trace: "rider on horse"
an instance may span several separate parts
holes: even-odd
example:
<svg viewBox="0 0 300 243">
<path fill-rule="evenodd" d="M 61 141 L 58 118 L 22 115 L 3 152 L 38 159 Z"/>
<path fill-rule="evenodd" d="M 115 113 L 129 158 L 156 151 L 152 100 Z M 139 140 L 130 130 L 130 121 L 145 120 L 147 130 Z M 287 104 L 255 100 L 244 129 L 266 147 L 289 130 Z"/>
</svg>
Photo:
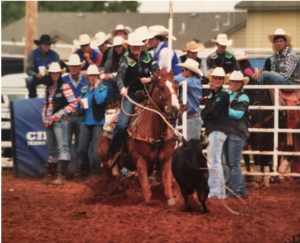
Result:
<svg viewBox="0 0 300 243">
<path fill-rule="evenodd" d="M 147 51 L 142 51 L 142 46 L 144 45 L 142 36 L 136 33 L 132 33 L 128 35 L 128 41 L 123 41 L 129 45 L 128 53 L 127 51 L 122 58 L 118 70 L 117 79 L 117 84 L 119 88 L 121 96 L 123 96 L 122 106 L 116 126 L 113 132 L 113 139 L 109 150 L 110 158 L 108 164 L 113 165 L 115 160 L 117 159 L 120 153 L 119 151 L 127 134 L 126 130 L 131 116 L 125 113 L 133 114 L 134 104 L 126 98 L 126 94 L 131 99 L 138 103 L 143 101 L 145 92 L 143 84 L 151 83 L 153 79 L 151 73 L 160 71 L 157 63 L 150 55 Z M 119 175 L 119 169 L 117 163 L 112 170 L 113 175 Z"/>
</svg>

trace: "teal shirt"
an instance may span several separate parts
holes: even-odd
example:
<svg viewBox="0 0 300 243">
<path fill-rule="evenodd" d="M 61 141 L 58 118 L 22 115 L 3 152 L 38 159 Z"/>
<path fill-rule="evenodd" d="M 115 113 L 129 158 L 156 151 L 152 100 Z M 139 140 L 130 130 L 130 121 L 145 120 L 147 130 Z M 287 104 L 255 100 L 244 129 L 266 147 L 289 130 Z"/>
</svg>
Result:
<svg viewBox="0 0 300 243">
<path fill-rule="evenodd" d="M 242 118 L 245 112 L 240 110 L 235 110 L 231 108 L 229 108 L 229 115 L 230 119 L 234 119 L 238 120 Z M 241 95 L 240 95 L 237 101 L 238 102 L 244 101 L 248 103 L 250 103 L 249 97 L 247 95 L 243 94 Z M 230 103 L 233 100 L 237 92 L 235 91 L 230 94 Z"/>
</svg>

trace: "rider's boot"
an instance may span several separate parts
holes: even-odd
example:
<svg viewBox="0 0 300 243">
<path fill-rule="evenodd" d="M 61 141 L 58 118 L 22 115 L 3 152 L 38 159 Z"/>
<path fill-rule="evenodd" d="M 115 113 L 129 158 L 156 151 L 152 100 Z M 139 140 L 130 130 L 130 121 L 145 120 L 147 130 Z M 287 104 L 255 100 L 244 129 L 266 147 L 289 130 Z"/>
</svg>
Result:
<svg viewBox="0 0 300 243">
<path fill-rule="evenodd" d="M 61 185 L 65 184 L 66 180 L 67 172 L 69 161 L 65 160 L 60 160 L 59 162 L 61 165 L 61 170 L 58 174 L 58 178 L 51 183 L 57 185 Z"/>
<path fill-rule="evenodd" d="M 57 168 L 57 163 L 49 163 L 49 162 L 45 164 L 45 175 L 44 179 L 40 182 L 37 184 L 42 184 L 47 185 L 51 183 L 51 182 L 54 178 L 55 173 Z"/>
<path fill-rule="evenodd" d="M 265 188 L 269 188 L 270 186 L 269 185 L 270 175 L 264 175 L 264 184 Z M 265 173 L 269 173 L 270 171 L 270 167 L 268 166 L 264 166 L 264 171 Z"/>
</svg>

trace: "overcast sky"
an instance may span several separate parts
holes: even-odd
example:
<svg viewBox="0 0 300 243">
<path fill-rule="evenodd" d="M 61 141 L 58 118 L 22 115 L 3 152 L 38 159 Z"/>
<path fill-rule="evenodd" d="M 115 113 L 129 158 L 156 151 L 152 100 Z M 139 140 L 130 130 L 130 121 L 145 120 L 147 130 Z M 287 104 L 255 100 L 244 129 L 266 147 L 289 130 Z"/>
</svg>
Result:
<svg viewBox="0 0 300 243">
<path fill-rule="evenodd" d="M 241 1 L 173 1 L 173 12 L 186 12 L 190 13 L 195 12 L 221 12 L 236 11 L 233 6 L 236 4 Z M 140 5 L 139 10 L 142 13 L 153 13 L 169 12 L 169 1 L 140 1 Z"/>
</svg>

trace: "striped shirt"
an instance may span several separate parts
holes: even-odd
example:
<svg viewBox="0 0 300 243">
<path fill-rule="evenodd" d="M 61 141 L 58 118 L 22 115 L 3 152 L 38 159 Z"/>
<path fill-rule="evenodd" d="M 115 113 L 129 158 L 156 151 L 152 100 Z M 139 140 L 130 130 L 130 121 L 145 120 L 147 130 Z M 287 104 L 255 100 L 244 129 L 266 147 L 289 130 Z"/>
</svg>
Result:
<svg viewBox="0 0 300 243">
<path fill-rule="evenodd" d="M 65 116 L 69 113 L 71 113 L 77 106 L 78 105 L 75 97 L 71 88 L 68 84 L 64 83 L 63 86 L 63 93 L 69 104 L 65 107 L 57 112 L 58 113 L 53 114 L 53 105 L 52 103 L 53 97 L 57 88 L 57 85 L 52 86 L 49 90 L 48 106 L 47 111 L 46 108 L 47 103 L 45 99 L 42 113 L 42 117 L 45 118 L 45 123 L 49 123 L 53 118 L 55 114 L 58 114 L 60 117 Z M 46 116 L 45 117 L 45 112 L 46 112 Z"/>
</svg>

